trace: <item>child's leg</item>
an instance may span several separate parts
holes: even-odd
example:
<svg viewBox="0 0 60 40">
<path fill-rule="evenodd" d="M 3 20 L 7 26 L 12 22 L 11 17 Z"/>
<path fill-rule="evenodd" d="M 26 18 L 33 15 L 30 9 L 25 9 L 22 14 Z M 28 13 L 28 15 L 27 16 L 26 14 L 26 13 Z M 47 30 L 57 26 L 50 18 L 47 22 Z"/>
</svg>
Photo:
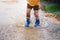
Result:
<svg viewBox="0 0 60 40">
<path fill-rule="evenodd" d="M 40 22 L 38 14 L 38 10 L 34 10 L 35 20 L 35 25 L 33 26 L 37 27 L 40 26 Z"/>
<path fill-rule="evenodd" d="M 38 18 L 38 10 L 34 10 L 35 19 L 36 18 Z"/>
<path fill-rule="evenodd" d="M 39 6 L 38 5 L 33 7 L 34 11 L 34 14 L 37 19 L 38 16 Z"/>
<path fill-rule="evenodd" d="M 27 9 L 26 14 L 26 18 L 30 18 L 30 13 L 32 8 L 28 3 L 27 5 Z"/>
<path fill-rule="evenodd" d="M 25 27 L 29 27 L 30 23 L 30 15 L 31 9 L 30 5 L 27 5 L 26 17 L 26 22 Z"/>
<path fill-rule="evenodd" d="M 26 18 L 26 22 L 25 27 L 29 27 L 30 21 L 30 13 L 31 9 L 27 8 Z"/>
<path fill-rule="evenodd" d="M 35 26 L 34 24 L 35 27 L 40 26 L 40 22 L 38 14 L 39 9 L 38 11 L 39 7 L 37 6 L 35 6 L 34 9 L 34 13 L 36 21 L 35 22 Z"/>
<path fill-rule="evenodd" d="M 27 8 L 26 14 L 26 18 L 30 18 L 30 14 L 31 10 L 30 8 Z"/>
</svg>

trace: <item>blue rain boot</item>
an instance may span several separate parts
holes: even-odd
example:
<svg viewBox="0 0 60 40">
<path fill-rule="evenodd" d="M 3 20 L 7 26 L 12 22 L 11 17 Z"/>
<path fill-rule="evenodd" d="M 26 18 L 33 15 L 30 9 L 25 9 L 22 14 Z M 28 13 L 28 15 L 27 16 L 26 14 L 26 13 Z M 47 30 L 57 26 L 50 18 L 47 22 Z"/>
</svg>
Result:
<svg viewBox="0 0 60 40">
<path fill-rule="evenodd" d="M 39 27 L 40 26 L 40 22 L 39 18 L 36 18 L 35 24 L 34 27 Z"/>
<path fill-rule="evenodd" d="M 30 23 L 30 18 L 27 18 L 26 21 L 25 27 L 29 27 Z"/>
</svg>

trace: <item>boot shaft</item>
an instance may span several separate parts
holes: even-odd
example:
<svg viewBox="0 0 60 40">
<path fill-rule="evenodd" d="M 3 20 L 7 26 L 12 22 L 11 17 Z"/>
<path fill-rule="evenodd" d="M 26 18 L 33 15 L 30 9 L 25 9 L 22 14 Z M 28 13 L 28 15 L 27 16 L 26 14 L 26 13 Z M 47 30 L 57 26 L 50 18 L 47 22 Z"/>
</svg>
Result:
<svg viewBox="0 0 60 40">
<path fill-rule="evenodd" d="M 28 24 L 30 24 L 30 18 L 26 18 L 27 25 Z"/>
</svg>

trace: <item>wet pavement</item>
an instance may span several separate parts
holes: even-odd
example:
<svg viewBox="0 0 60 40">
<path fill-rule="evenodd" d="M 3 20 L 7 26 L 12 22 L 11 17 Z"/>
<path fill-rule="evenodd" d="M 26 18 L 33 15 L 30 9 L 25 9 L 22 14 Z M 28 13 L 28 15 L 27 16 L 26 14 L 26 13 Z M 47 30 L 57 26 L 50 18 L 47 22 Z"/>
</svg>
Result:
<svg viewBox="0 0 60 40">
<path fill-rule="evenodd" d="M 14 3 L 14 4 L 7 3 L 9 4 L 5 3 L 2 3 L 1 1 L 0 6 L 0 11 L 1 9 L 0 14 L 0 20 L 1 18 L 0 23 L 0 40 L 60 40 L 60 21 L 57 20 L 53 17 L 45 17 L 44 13 L 45 14 L 46 13 L 40 10 L 39 11 L 39 16 L 41 24 L 40 27 L 36 28 L 33 26 L 34 22 L 34 18 L 33 20 L 34 16 L 32 13 L 31 21 L 31 26 L 27 28 L 26 28 L 23 26 L 21 25 L 25 24 L 25 14 L 22 13 L 25 13 L 25 11 L 23 12 L 21 11 L 25 8 L 21 8 L 19 6 L 18 8 L 18 4 Z M 20 6 L 25 7 L 23 5 Z M 33 13 L 33 12 L 34 11 L 30 12 Z M 20 12 L 19 11 L 20 8 Z M 22 14 L 20 14 L 21 12 Z M 23 1 L 22 2 L 23 4 Z M 25 4 L 24 3 L 24 5 L 25 5 Z M 16 6 L 16 5 L 17 5 L 17 6 Z"/>
</svg>

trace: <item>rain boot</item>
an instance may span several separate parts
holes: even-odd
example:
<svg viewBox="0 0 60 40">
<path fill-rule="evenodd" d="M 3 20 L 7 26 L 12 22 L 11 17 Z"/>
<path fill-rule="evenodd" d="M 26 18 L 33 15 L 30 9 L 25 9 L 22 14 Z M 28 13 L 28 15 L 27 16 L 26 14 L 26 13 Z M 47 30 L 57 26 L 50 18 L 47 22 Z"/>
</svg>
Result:
<svg viewBox="0 0 60 40">
<path fill-rule="evenodd" d="M 27 18 L 26 21 L 25 27 L 29 27 L 30 23 L 30 18 Z"/>
<path fill-rule="evenodd" d="M 36 18 L 35 24 L 34 27 L 39 27 L 40 26 L 40 22 L 39 18 Z"/>
</svg>

